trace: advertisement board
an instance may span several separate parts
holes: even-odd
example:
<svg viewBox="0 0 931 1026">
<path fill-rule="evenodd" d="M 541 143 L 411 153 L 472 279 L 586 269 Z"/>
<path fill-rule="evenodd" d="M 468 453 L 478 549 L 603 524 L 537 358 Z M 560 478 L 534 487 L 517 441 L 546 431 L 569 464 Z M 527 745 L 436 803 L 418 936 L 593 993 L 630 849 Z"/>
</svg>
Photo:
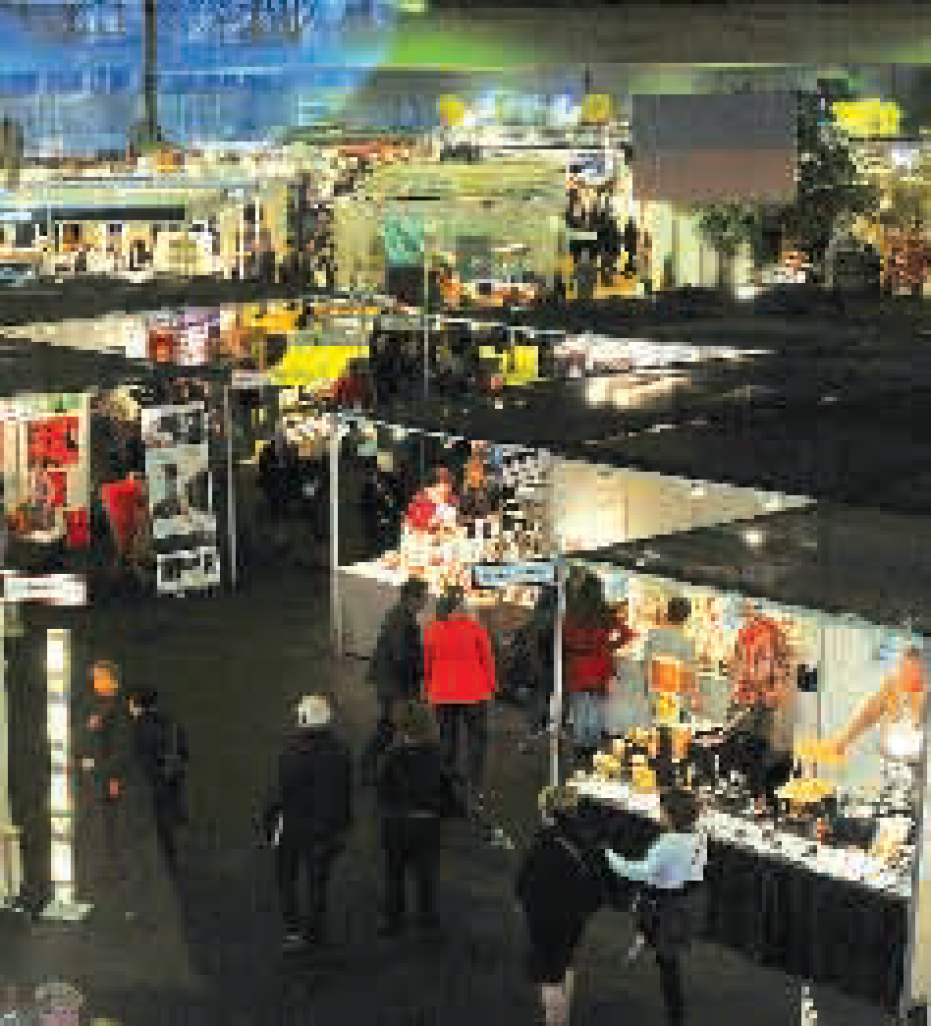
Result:
<svg viewBox="0 0 931 1026">
<path fill-rule="evenodd" d="M 213 509 L 212 483 L 209 468 L 206 412 L 202 404 L 190 404 L 146 409 L 142 410 L 142 431 L 146 454 L 146 469 L 153 538 L 157 556 L 157 586 L 159 593 L 175 593 L 209 586 L 218 582 L 219 560 L 216 545 L 217 522 Z"/>
</svg>

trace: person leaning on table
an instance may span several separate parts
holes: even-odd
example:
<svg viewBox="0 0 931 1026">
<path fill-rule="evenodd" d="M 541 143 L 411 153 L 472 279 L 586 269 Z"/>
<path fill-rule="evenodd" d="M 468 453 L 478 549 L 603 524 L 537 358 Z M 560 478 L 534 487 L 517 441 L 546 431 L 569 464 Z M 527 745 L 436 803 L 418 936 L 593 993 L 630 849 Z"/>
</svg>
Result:
<svg viewBox="0 0 931 1026">
<path fill-rule="evenodd" d="M 707 854 L 707 840 L 704 834 L 696 829 L 700 813 L 699 803 L 691 792 L 681 789 L 671 789 L 661 794 L 660 803 L 663 824 L 668 829 L 652 845 L 643 861 L 628 861 L 609 849 L 606 854 L 609 866 L 618 875 L 644 885 L 636 904 L 638 935 L 629 955 L 631 961 L 637 957 L 646 943 L 653 948 L 660 976 L 668 1026 L 684 1026 L 685 1007 L 681 975 L 681 955 L 700 931 L 703 906 L 703 885 Z"/>
</svg>

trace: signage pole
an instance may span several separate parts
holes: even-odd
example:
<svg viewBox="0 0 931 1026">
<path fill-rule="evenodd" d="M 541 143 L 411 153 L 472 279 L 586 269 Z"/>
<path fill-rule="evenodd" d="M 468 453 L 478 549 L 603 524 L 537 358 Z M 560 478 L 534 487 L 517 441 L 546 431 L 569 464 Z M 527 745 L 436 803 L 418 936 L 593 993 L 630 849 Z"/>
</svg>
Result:
<svg viewBox="0 0 931 1026">
<path fill-rule="evenodd" d="M 21 867 L 19 843 L 19 831 L 13 826 L 9 787 L 10 751 L 10 736 L 8 690 L 6 684 L 5 638 L 6 622 L 6 602 L 0 599 L 0 907 L 13 903 L 19 894 L 21 883 Z"/>
<path fill-rule="evenodd" d="M 336 655 L 341 658 L 343 654 L 343 630 L 339 583 L 339 547 L 338 542 L 339 520 L 339 475 L 340 429 L 341 419 L 339 411 L 333 411 L 330 420 L 329 480 L 330 500 L 330 582 L 331 604 L 331 627 Z"/>
<path fill-rule="evenodd" d="M 555 625 L 554 650 L 554 687 L 550 711 L 550 768 L 551 784 L 558 787 L 560 780 L 560 746 L 562 730 L 564 697 L 563 690 L 563 639 L 566 609 L 566 569 L 564 560 L 560 557 L 556 563 L 557 610 Z"/>
<path fill-rule="evenodd" d="M 227 445 L 227 517 L 230 551 L 230 576 L 232 588 L 236 589 L 238 574 L 237 529 L 235 497 L 233 448 L 230 386 L 226 385 L 224 389 L 224 408 Z"/>
<path fill-rule="evenodd" d="M 899 1000 L 899 1015 L 902 1022 L 906 1021 L 916 1007 L 928 1006 L 931 951 L 927 951 L 927 939 L 922 936 L 923 904 L 927 901 L 931 905 L 931 886 L 927 887 L 927 864 L 931 826 L 928 817 L 928 785 L 931 766 L 928 756 L 929 733 L 931 729 L 931 718 L 925 708 L 922 727 L 924 742 L 921 759 L 916 771 L 918 796 L 915 851 L 913 857 L 911 898 L 909 905 L 902 993 Z"/>
</svg>

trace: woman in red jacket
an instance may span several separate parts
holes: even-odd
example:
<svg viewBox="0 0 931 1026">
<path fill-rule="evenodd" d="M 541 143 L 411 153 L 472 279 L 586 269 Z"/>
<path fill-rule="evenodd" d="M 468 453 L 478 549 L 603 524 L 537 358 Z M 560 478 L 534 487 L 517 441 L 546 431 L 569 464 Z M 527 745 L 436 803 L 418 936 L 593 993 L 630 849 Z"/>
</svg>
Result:
<svg viewBox="0 0 931 1026">
<path fill-rule="evenodd" d="M 434 707 L 439 725 L 441 746 L 445 763 L 455 773 L 458 768 L 459 735 L 464 732 L 467 757 L 466 784 L 475 796 L 480 791 L 487 747 L 488 706 L 495 693 L 495 672 L 492 646 L 487 630 L 468 615 L 464 607 L 464 591 L 457 587 L 447 591 L 437 604 L 436 620 L 426 627 L 424 638 L 425 651 L 424 672 L 426 700 Z"/>
<path fill-rule="evenodd" d="M 589 572 L 580 582 L 575 597 L 567 611 L 564 633 L 564 649 L 566 690 L 570 698 L 576 756 L 583 760 L 591 757 L 602 740 L 605 722 L 605 705 L 614 671 L 611 617 L 601 580 Z"/>
</svg>

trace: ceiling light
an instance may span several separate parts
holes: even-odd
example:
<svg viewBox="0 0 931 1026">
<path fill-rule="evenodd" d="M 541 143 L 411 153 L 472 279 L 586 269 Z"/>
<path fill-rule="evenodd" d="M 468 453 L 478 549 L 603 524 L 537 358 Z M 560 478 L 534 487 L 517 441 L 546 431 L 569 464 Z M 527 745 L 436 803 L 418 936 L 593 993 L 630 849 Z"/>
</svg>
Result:
<svg viewBox="0 0 931 1026">
<path fill-rule="evenodd" d="M 743 535 L 744 542 L 749 546 L 754 547 L 759 547 L 765 542 L 765 536 L 762 531 L 755 529 L 751 529 L 744 532 Z"/>
<path fill-rule="evenodd" d="M 691 490 L 691 497 L 696 499 L 700 499 L 706 496 L 707 492 L 705 487 L 701 485 L 694 485 Z"/>
</svg>

